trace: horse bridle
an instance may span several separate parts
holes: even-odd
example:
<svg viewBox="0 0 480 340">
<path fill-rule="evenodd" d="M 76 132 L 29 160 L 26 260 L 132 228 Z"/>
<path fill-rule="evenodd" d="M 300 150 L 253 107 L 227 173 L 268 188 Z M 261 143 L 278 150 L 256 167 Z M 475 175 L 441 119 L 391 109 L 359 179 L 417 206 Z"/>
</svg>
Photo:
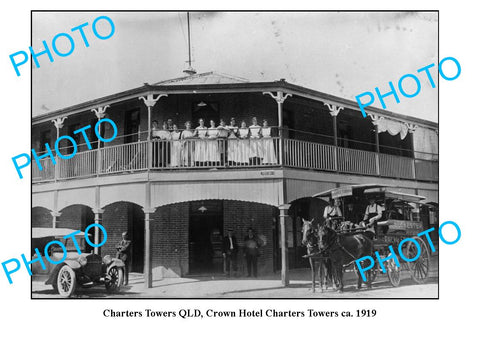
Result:
<svg viewBox="0 0 480 340">
<path fill-rule="evenodd" d="M 322 227 L 328 230 L 332 230 L 335 234 L 335 236 L 332 240 L 327 246 L 324 250 L 321 250 L 323 252 L 327 252 L 332 247 L 336 244 L 339 248 L 345 252 L 355 260 L 357 258 L 349 252 L 345 247 L 341 245 L 339 241 L 339 237 L 338 233 L 334 230 L 326 226 Z M 320 246 L 319 245 L 319 249 L 320 251 Z"/>
<path fill-rule="evenodd" d="M 318 247 L 318 236 L 313 238 L 317 239 L 316 240 L 316 243 L 313 243 L 308 240 L 308 236 L 315 235 L 317 232 L 318 234 L 318 227 L 317 229 L 312 226 L 309 230 L 307 236 L 307 242 L 306 244 L 307 248 L 311 248 Z"/>
</svg>

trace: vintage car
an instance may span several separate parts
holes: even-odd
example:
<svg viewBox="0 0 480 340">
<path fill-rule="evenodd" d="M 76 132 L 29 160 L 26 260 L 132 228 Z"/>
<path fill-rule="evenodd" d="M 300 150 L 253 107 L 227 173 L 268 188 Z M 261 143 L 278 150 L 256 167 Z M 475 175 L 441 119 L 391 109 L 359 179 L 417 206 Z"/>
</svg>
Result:
<svg viewBox="0 0 480 340">
<path fill-rule="evenodd" d="M 34 249 L 37 248 L 47 269 L 43 269 L 42 265 L 39 260 L 31 264 L 32 280 L 46 280 L 45 284 L 51 284 L 55 290 L 63 297 L 69 297 L 73 295 L 77 286 L 88 288 L 100 284 L 105 284 L 107 292 L 112 293 L 118 291 L 123 284 L 124 262 L 107 254 L 103 258 L 99 255 L 85 252 L 85 241 L 83 232 L 76 234 L 75 238 L 81 250 L 81 254 L 79 254 L 71 237 L 64 239 L 65 236 L 77 231 L 73 229 L 63 228 L 32 228 L 32 252 L 33 256 L 32 261 L 39 257 Z M 44 252 L 45 246 L 53 240 L 57 240 L 63 243 L 67 251 L 66 259 L 61 264 L 53 264 L 46 259 Z M 64 255 L 63 249 L 58 245 L 53 244 L 48 249 L 48 256 L 54 262 L 58 262 Z"/>
</svg>

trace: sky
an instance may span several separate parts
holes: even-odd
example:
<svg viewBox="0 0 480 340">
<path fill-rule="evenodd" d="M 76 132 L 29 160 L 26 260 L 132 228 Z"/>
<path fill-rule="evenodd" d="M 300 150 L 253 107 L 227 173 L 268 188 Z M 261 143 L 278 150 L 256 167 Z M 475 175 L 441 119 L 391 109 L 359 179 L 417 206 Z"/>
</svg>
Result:
<svg viewBox="0 0 480 340">
<path fill-rule="evenodd" d="M 420 74 L 415 71 L 434 62 L 432 73 L 437 85 L 438 41 L 438 17 L 436 13 L 402 12 L 231 12 L 191 12 L 191 27 L 193 66 L 199 73 L 214 71 L 245 78 L 252 81 L 271 81 L 285 78 L 288 82 L 355 101 L 355 96 L 378 87 L 383 94 L 389 91 L 388 82 L 392 81 L 396 86 L 403 75 L 409 73 L 417 75 L 422 84 L 419 94 L 413 98 L 400 97 L 400 105 L 390 96 L 385 99 L 387 110 L 437 122 L 438 118 L 438 87 L 432 88 L 425 74 Z M 50 45 L 54 36 L 86 22 L 85 33 L 90 44 L 87 49 L 78 33 L 71 33 L 76 45 L 72 54 L 66 57 L 55 56 L 52 64 L 46 55 L 39 57 L 40 68 L 33 66 L 32 79 L 32 104 L 34 116 L 151 83 L 182 76 L 188 58 L 186 13 L 166 12 L 33 12 L 32 45 L 34 51 L 42 50 L 42 39 Z M 115 23 L 115 33 L 110 39 L 102 40 L 95 37 L 91 29 L 92 22 L 100 15 L 107 15 Z M 415 92 L 414 82 L 410 79 L 404 82 L 405 92 Z M 105 21 L 99 21 L 98 30 L 102 35 L 110 31 Z M 59 39 L 57 46 L 62 52 L 69 49 L 65 39 Z M 381 107 L 377 98 L 374 106 Z"/>
</svg>

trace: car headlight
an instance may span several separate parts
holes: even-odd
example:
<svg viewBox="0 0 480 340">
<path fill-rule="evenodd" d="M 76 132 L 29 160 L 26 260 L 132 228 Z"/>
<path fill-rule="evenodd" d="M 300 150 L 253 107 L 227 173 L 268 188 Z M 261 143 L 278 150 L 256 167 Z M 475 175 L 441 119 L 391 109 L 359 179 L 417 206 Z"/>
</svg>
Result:
<svg viewBox="0 0 480 340">
<path fill-rule="evenodd" d="M 86 256 L 82 254 L 78 259 L 78 261 L 81 266 L 85 266 L 87 264 L 87 260 Z"/>
<path fill-rule="evenodd" d="M 103 260 L 104 264 L 108 265 L 113 261 L 111 255 L 107 255 L 105 256 L 104 256 Z"/>
</svg>

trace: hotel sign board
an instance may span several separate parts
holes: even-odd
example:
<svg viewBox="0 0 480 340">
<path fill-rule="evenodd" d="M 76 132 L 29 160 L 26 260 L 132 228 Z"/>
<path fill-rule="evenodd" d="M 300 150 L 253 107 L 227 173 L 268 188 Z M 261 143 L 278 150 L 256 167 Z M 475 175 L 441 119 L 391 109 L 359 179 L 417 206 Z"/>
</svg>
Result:
<svg viewBox="0 0 480 340">
<path fill-rule="evenodd" d="M 352 187 L 342 187 L 344 188 L 339 188 L 332 191 L 332 198 L 338 198 L 347 196 L 351 196 L 353 194 L 353 190 Z"/>
</svg>

